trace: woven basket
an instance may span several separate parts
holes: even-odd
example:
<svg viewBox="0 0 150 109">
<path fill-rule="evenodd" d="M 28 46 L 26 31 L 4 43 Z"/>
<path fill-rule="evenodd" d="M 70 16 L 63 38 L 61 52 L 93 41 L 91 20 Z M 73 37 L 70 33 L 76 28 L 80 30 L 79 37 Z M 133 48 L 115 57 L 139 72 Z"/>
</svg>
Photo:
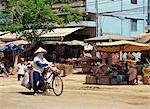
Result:
<svg viewBox="0 0 150 109">
<path fill-rule="evenodd" d="M 104 83 L 104 85 L 109 84 L 110 84 L 109 79 L 109 77 L 107 76 L 100 76 L 98 79 L 98 84 L 99 84 L 103 85 Z"/>
<path fill-rule="evenodd" d="M 89 84 L 96 84 L 97 82 L 97 80 L 95 76 L 93 76 L 87 75 L 86 78 L 86 83 Z"/>
</svg>

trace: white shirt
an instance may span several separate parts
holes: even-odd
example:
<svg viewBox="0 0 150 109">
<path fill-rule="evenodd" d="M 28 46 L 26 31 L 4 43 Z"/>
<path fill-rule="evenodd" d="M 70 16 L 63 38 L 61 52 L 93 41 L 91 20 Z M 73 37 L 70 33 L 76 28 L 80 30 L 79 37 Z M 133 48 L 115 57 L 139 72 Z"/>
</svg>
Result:
<svg viewBox="0 0 150 109">
<path fill-rule="evenodd" d="M 42 59 L 37 56 L 36 56 L 33 61 L 34 61 L 33 65 L 34 71 L 36 71 L 40 73 L 43 73 L 44 69 L 44 68 L 39 67 L 36 63 L 38 61 L 42 64 L 49 64 L 49 62 L 44 58 Z"/>
<path fill-rule="evenodd" d="M 18 66 L 18 74 L 23 74 L 24 75 L 25 74 L 26 66 L 23 64 L 19 63 Z"/>
</svg>

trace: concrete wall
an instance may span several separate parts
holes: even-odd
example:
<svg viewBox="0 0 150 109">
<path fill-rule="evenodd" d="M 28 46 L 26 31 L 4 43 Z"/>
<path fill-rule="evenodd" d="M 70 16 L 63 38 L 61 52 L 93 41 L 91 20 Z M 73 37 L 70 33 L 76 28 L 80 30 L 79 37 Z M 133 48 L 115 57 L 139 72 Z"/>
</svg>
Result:
<svg viewBox="0 0 150 109">
<path fill-rule="evenodd" d="M 110 33 L 122 35 L 127 36 L 131 36 L 145 32 L 146 32 L 145 27 L 147 24 L 146 20 L 147 18 L 147 1 L 149 0 L 138 0 L 137 3 L 138 4 L 131 4 L 131 0 L 113 0 L 115 1 L 107 0 L 98 0 L 98 14 L 99 12 L 98 19 L 98 33 L 100 36 L 100 28 L 102 28 L 102 33 Z M 96 6 L 95 1 L 97 0 L 86 0 L 86 11 L 90 13 L 96 13 Z M 131 19 L 137 19 L 137 31 L 131 31 Z M 107 13 L 109 12 L 114 12 L 112 13 Z M 109 16 L 112 15 L 114 16 Z M 122 13 L 121 11 L 122 9 Z"/>
</svg>

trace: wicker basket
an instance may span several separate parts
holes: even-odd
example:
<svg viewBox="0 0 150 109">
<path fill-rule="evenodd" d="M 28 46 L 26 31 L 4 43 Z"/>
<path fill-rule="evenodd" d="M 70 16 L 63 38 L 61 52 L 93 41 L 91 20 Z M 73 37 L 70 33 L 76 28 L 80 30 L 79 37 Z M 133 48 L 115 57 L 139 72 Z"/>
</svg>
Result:
<svg viewBox="0 0 150 109">
<path fill-rule="evenodd" d="M 109 77 L 107 76 L 100 76 L 98 79 L 98 84 L 105 85 L 110 84 Z"/>
<path fill-rule="evenodd" d="M 97 82 L 97 80 L 95 76 L 93 76 L 87 75 L 86 78 L 86 83 L 89 84 L 96 84 Z"/>
</svg>

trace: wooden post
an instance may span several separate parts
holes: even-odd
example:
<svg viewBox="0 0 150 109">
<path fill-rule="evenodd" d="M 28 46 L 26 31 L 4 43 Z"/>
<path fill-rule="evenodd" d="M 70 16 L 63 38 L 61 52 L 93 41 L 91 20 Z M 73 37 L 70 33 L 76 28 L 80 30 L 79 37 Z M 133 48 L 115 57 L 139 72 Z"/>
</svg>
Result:
<svg viewBox="0 0 150 109">
<path fill-rule="evenodd" d="M 15 55 L 14 60 L 14 67 L 12 73 L 12 74 L 16 74 L 17 72 L 17 67 L 19 55 L 17 55 L 19 54 Z"/>
</svg>

